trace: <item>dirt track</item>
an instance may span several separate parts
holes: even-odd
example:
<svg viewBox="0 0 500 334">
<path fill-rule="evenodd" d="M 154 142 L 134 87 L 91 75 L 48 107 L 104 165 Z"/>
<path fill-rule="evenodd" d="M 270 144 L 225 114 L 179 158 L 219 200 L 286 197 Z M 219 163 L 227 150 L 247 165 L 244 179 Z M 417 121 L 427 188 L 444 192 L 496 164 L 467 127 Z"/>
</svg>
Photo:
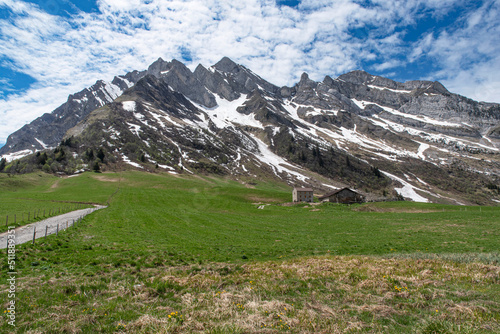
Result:
<svg viewBox="0 0 500 334">
<path fill-rule="evenodd" d="M 15 241 L 16 245 L 32 241 L 34 229 L 36 230 L 35 239 L 44 237 L 47 229 L 47 235 L 55 234 L 59 228 L 59 231 L 66 229 L 67 226 L 72 226 L 74 221 L 87 215 L 95 211 L 107 207 L 105 206 L 97 205 L 93 208 L 90 208 L 73 211 L 68 213 L 48 218 L 44 220 L 19 227 L 15 229 Z M 0 233 L 0 249 L 3 249 L 7 247 L 7 238 L 8 232 Z"/>
</svg>

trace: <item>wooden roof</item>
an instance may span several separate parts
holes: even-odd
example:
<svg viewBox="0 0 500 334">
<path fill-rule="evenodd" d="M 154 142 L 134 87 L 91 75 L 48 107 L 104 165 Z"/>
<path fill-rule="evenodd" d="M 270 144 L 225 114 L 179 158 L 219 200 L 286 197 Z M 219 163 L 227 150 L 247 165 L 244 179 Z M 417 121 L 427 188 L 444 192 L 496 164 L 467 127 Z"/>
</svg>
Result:
<svg viewBox="0 0 500 334">
<path fill-rule="evenodd" d="M 308 191 L 306 192 L 311 192 L 314 190 L 311 188 L 293 188 L 297 191 L 305 192 Z"/>
<path fill-rule="evenodd" d="M 325 194 L 325 195 L 319 197 L 318 199 L 322 199 L 330 197 L 344 190 L 347 190 L 353 193 L 360 195 L 360 194 L 353 190 L 347 187 L 341 189 L 333 191 L 333 192 Z"/>
</svg>

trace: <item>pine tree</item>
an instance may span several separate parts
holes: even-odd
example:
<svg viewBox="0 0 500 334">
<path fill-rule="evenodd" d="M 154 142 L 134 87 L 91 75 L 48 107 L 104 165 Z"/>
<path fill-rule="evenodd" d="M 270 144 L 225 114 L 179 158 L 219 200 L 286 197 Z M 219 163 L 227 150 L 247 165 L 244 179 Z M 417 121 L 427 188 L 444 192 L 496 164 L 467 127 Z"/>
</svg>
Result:
<svg viewBox="0 0 500 334">
<path fill-rule="evenodd" d="M 97 173 L 101 172 L 100 171 L 100 167 L 98 162 L 96 160 L 93 166 L 93 171 Z"/>
<path fill-rule="evenodd" d="M 99 148 L 98 152 L 97 153 L 97 158 L 98 158 L 102 161 L 104 161 L 105 154 L 102 148 Z"/>
</svg>

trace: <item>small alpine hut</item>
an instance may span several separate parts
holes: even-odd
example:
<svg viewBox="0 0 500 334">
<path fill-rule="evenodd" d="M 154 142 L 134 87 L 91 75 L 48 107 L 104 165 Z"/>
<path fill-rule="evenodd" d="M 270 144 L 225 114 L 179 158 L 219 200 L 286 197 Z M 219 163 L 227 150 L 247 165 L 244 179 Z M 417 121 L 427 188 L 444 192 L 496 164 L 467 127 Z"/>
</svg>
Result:
<svg viewBox="0 0 500 334">
<path fill-rule="evenodd" d="M 357 203 L 361 203 L 365 201 L 365 197 L 362 195 L 346 187 L 342 189 L 326 194 L 318 198 L 321 201 L 327 201 L 335 203 L 350 204 Z"/>
<path fill-rule="evenodd" d="M 293 202 L 313 202 L 313 189 L 311 188 L 294 188 L 293 191 Z"/>
</svg>

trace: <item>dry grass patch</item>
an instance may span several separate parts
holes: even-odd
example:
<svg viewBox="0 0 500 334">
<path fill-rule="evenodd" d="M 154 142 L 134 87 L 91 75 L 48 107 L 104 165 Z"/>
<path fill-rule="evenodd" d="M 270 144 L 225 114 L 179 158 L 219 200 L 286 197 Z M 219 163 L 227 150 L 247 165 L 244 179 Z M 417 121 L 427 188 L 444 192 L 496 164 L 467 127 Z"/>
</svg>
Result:
<svg viewBox="0 0 500 334">
<path fill-rule="evenodd" d="M 352 209 L 353 211 L 362 212 L 367 212 L 390 213 L 426 213 L 441 212 L 437 209 L 426 209 L 404 206 L 406 207 L 386 207 L 378 205 L 378 203 L 368 203 L 361 206 Z"/>
<path fill-rule="evenodd" d="M 281 201 L 281 199 L 279 198 L 266 197 L 253 195 L 249 195 L 245 198 L 257 204 L 268 203 L 276 203 Z"/>
<path fill-rule="evenodd" d="M 94 174 L 96 175 L 92 175 L 93 178 L 102 182 L 111 182 L 113 183 L 118 182 L 120 181 L 120 177 L 114 178 L 104 175 L 100 175 Z"/>
<path fill-rule="evenodd" d="M 45 313 L 33 306 L 19 317 L 26 328 L 33 323 L 39 324 L 33 330 L 48 330 L 63 329 L 70 333 L 88 333 L 97 328 L 99 332 L 156 333 L 343 333 L 369 332 L 402 333 L 462 332 L 463 327 L 475 333 L 500 331 L 499 266 L 480 263 L 462 263 L 431 259 L 409 259 L 360 256 L 325 256 L 242 264 L 213 263 L 209 264 L 151 268 L 141 271 L 125 267 L 119 268 L 99 278 L 71 277 L 52 278 L 46 281 L 22 280 L 22 292 L 29 296 L 29 305 L 45 303 Z"/>
</svg>

